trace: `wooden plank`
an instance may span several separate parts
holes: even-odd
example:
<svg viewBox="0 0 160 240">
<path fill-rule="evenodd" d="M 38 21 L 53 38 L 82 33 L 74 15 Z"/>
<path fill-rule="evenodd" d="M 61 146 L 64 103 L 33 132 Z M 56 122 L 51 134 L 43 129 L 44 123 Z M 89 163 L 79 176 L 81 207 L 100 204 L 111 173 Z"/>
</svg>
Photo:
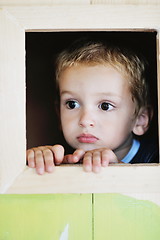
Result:
<svg viewBox="0 0 160 240">
<path fill-rule="evenodd" d="M 92 240 L 92 199 L 91 194 L 84 194 L 86 195 L 78 194 L 59 194 L 61 195 L 55 194 L 57 195 L 0 195 L 0 239 L 8 239 L 13 240 L 17 239 L 30 240 L 40 239 L 63 240 L 81 240 L 83 239 Z"/>
<path fill-rule="evenodd" d="M 24 7 L 9 7 L 5 8 L 8 12 L 14 16 L 18 21 L 26 30 L 32 29 L 50 29 L 55 30 L 70 29 L 74 30 L 79 29 L 118 29 L 143 29 L 141 28 L 150 29 L 159 29 L 160 15 L 160 8 L 155 5 L 93 5 L 67 6 L 63 6 L 54 5 L 56 6 Z"/>
<path fill-rule="evenodd" d="M 114 193 L 118 192 L 123 194 L 124 193 L 150 193 L 155 194 L 160 193 L 160 164 L 149 165 L 151 164 L 141 165 L 134 165 L 124 164 L 122 165 L 113 165 L 102 169 L 101 173 L 97 174 L 93 173 L 87 173 L 83 171 L 81 166 L 75 165 L 60 166 L 56 167 L 55 172 L 51 174 L 46 173 L 42 176 L 37 175 L 34 169 L 29 169 L 27 166 L 26 169 L 15 181 L 12 185 L 6 192 L 10 194 L 16 193 L 20 193 L 24 194 L 29 193 L 69 193 Z"/>
<path fill-rule="evenodd" d="M 72 5 L 79 4 L 115 4 L 139 4 L 160 4 L 160 1 L 158 0 L 22 0 L 0 0 L 0 6 L 14 6 L 18 5 L 19 6 L 28 6 L 39 5 L 37 6 L 44 5 L 48 5 L 50 6 L 58 4 L 68 5 L 68 4 Z"/>
<path fill-rule="evenodd" d="M 160 1 L 158 0 L 91 0 L 91 4 L 131 4 L 129 5 L 134 4 L 138 5 L 143 4 L 151 4 L 155 5 L 158 4 L 156 5 L 160 4 Z"/>
<path fill-rule="evenodd" d="M 25 45 L 24 32 L 19 26 L 17 22 L 9 16 L 2 10 L 0 10 L 0 191 L 4 191 L 4 189 L 8 187 L 18 174 L 24 169 L 25 163 L 25 144 L 26 146 L 25 137 L 25 71 Z"/>
<path fill-rule="evenodd" d="M 48 5 L 51 6 L 59 4 L 58 5 L 64 4 L 65 5 L 72 5 L 79 4 L 77 5 L 86 4 L 90 4 L 90 0 L 0 0 L 0 6 L 36 6 L 36 5 L 40 6 L 44 6 Z"/>
<path fill-rule="evenodd" d="M 143 200 L 139 200 L 126 196 L 118 194 L 95 194 L 93 202 L 94 202 L 94 214 L 93 212 L 94 220 L 94 240 L 104 239 L 117 240 L 125 240 L 123 239 L 138 240 L 143 239 L 147 240 L 160 239 L 160 230 L 159 226 L 160 220 L 160 208 L 155 204 L 149 201 Z"/>
</svg>

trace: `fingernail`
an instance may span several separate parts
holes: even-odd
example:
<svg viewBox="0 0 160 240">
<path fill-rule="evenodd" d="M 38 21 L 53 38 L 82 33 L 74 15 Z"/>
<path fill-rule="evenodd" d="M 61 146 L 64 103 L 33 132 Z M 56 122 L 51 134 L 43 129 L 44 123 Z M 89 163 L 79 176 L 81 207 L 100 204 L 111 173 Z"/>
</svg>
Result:
<svg viewBox="0 0 160 240">
<path fill-rule="evenodd" d="M 78 157 L 77 156 L 73 156 L 73 160 L 74 162 L 78 162 Z"/>
<path fill-rule="evenodd" d="M 45 172 L 44 171 L 43 168 L 39 168 L 38 170 L 37 168 L 37 173 L 41 175 Z"/>
<path fill-rule="evenodd" d="M 104 167 L 108 166 L 108 162 L 107 161 L 103 161 L 102 164 L 103 168 Z"/>
<path fill-rule="evenodd" d="M 91 172 L 92 168 L 91 170 L 91 166 L 87 165 L 85 166 L 83 166 L 84 171 L 87 172 Z"/>
<path fill-rule="evenodd" d="M 47 170 L 49 173 L 53 172 L 53 166 L 49 166 L 47 169 Z"/>
<path fill-rule="evenodd" d="M 35 166 L 35 162 L 34 164 L 33 162 L 29 164 L 29 167 L 34 168 Z"/>
<path fill-rule="evenodd" d="M 95 173 L 99 173 L 101 169 L 100 167 L 96 166 L 95 168 L 94 166 L 93 172 Z"/>
</svg>

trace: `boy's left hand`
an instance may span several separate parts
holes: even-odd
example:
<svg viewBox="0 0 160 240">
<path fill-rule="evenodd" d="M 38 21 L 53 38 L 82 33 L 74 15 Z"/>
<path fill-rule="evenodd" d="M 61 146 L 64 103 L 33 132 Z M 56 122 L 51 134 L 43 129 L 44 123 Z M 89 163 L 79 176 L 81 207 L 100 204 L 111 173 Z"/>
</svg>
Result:
<svg viewBox="0 0 160 240">
<path fill-rule="evenodd" d="M 77 149 L 73 154 L 67 155 L 65 157 L 63 162 L 66 163 L 75 163 L 81 161 L 82 158 L 84 172 L 85 171 L 88 172 L 94 171 L 93 172 L 97 173 L 100 172 L 101 168 L 102 167 L 106 167 L 110 164 L 108 163 L 118 163 L 118 160 L 115 154 L 112 150 L 105 148 L 99 148 L 101 149 L 96 149 L 88 151 L 85 152 L 85 151 L 81 149 Z"/>
</svg>

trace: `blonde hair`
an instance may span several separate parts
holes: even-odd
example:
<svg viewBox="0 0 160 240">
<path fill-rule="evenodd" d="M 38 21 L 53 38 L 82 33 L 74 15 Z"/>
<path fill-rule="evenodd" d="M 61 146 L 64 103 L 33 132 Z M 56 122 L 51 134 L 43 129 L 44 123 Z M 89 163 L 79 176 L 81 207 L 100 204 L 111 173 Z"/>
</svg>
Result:
<svg viewBox="0 0 160 240">
<path fill-rule="evenodd" d="M 129 89 L 132 95 L 132 100 L 136 102 L 136 114 L 141 107 L 147 107 L 149 104 L 149 97 L 148 86 L 145 77 L 145 68 L 146 64 L 145 60 L 134 53 L 126 49 L 106 44 L 107 43 L 96 41 L 97 42 L 91 41 L 83 42 L 79 42 L 74 44 L 69 48 L 60 53 L 57 59 L 56 64 L 56 80 L 58 85 L 59 78 L 62 72 L 66 69 L 80 64 L 84 64 L 89 66 L 102 64 L 103 65 L 109 65 L 117 69 L 120 73 L 128 79 Z"/>
</svg>

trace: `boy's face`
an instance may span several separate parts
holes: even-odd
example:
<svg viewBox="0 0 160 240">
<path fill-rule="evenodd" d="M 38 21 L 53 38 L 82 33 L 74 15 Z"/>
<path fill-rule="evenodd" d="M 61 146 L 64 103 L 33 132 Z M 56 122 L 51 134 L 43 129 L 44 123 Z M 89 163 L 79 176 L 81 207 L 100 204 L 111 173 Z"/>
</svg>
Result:
<svg viewBox="0 0 160 240">
<path fill-rule="evenodd" d="M 130 93 L 127 81 L 117 70 L 110 66 L 97 65 L 95 66 L 78 65 L 67 69 L 62 73 L 59 80 L 60 96 L 60 107 L 61 123 L 64 136 L 69 145 L 76 149 L 80 148 L 86 151 L 105 147 L 113 150 L 124 149 L 132 135 L 132 130 L 136 121 L 134 113 L 135 113 L 135 104 L 132 99 L 131 93 Z"/>
</svg>

